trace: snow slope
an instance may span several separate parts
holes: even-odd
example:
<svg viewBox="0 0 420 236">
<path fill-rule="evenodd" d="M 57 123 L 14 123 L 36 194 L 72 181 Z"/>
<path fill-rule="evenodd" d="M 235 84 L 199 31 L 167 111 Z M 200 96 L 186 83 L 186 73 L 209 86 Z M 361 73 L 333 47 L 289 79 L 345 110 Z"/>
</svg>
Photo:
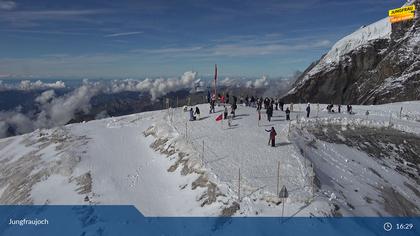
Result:
<svg viewBox="0 0 420 236">
<path fill-rule="evenodd" d="M 82 173 L 87 171 L 91 172 L 93 185 L 92 191 L 96 194 L 92 200 L 101 204 L 124 204 L 135 205 L 146 215 L 212 215 L 216 213 L 210 208 L 201 208 L 195 198 L 200 193 L 201 189 L 181 192 L 179 187 L 192 181 L 194 176 L 183 176 L 165 171 L 170 165 L 170 161 L 152 150 L 149 146 L 152 141 L 151 138 L 145 138 L 142 132 L 147 129 L 153 119 L 160 119 L 160 112 L 154 112 L 90 122 L 84 125 L 74 125 L 71 129 L 74 134 L 84 134 L 92 140 L 89 144 L 87 152 L 81 162 L 79 171 Z"/>
<path fill-rule="evenodd" d="M 380 128 L 391 127 L 404 135 L 415 135 L 407 142 L 417 142 L 420 131 L 420 101 L 374 106 L 354 106 L 355 115 L 328 113 L 323 109 L 326 105 L 313 105 L 310 119 L 303 118 L 305 104 L 295 104 L 291 123 L 287 122 L 283 112 L 275 111 L 272 122 L 267 122 L 263 111 L 262 121 L 258 122 L 255 108 L 240 106 L 230 128 L 226 122 L 216 122 L 215 117 L 220 114 L 222 107 L 217 107 L 217 114 L 208 114 L 208 105 L 199 105 L 203 114 L 200 120 L 189 122 L 187 114 L 181 108 L 149 112 L 70 125 L 49 130 L 38 130 L 32 133 L 0 140 L 0 204 L 133 204 L 146 215 L 166 216 L 229 215 L 253 215 L 280 216 L 282 211 L 282 199 L 276 198 L 277 187 L 287 186 L 289 197 L 286 201 L 284 215 L 289 216 L 329 215 L 335 214 L 365 216 L 369 215 L 394 215 L 417 214 L 416 208 L 402 212 L 387 208 L 386 205 L 401 204 L 405 207 L 418 206 L 420 197 L 414 189 L 419 188 L 418 175 L 409 159 L 402 164 L 397 161 L 398 148 L 386 153 L 386 159 L 378 159 L 371 153 L 349 141 L 354 137 L 344 131 L 335 130 L 336 125 L 352 130 L 362 130 L 368 128 L 380 136 L 385 136 Z M 276 147 L 268 147 L 268 133 L 264 130 L 273 127 L 278 131 Z M 382 139 L 385 149 L 394 144 Z M 403 143 L 399 148 L 414 147 Z M 241 173 L 239 193 L 239 168 Z"/>
<path fill-rule="evenodd" d="M 323 114 L 317 119 L 302 120 L 299 128 L 293 136 L 294 142 L 304 150 L 304 154 L 314 165 L 316 175 L 321 185 L 321 192 L 326 196 L 330 196 L 329 200 L 340 207 L 340 213 L 345 215 L 368 216 L 411 216 L 420 214 L 420 194 L 419 190 L 420 144 L 420 117 L 419 102 L 404 102 L 374 106 L 355 106 L 355 114 L 351 115 L 345 114 Z"/>
</svg>

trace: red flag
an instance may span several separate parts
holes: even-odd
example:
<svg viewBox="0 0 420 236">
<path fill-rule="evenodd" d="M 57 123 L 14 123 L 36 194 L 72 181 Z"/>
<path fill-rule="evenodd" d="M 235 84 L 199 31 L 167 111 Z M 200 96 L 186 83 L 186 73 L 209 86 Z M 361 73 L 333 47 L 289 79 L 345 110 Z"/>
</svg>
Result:
<svg viewBox="0 0 420 236">
<path fill-rule="evenodd" d="M 219 121 L 223 119 L 223 114 L 220 114 L 217 118 L 216 116 L 216 121 Z"/>
</svg>

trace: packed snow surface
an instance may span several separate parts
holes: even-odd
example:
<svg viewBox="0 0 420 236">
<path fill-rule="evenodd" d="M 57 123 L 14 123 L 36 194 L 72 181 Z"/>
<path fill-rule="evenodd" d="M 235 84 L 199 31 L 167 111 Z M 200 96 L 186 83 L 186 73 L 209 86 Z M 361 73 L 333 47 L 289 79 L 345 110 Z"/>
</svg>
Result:
<svg viewBox="0 0 420 236">
<path fill-rule="evenodd" d="M 134 204 L 144 215 L 171 216 L 223 215 L 281 216 L 284 201 L 284 216 L 336 215 L 335 214 L 364 216 L 416 214 L 419 203 L 417 174 L 410 160 L 396 161 L 397 146 L 390 143 L 383 143 L 384 147 L 390 148 L 389 157 L 382 160 L 361 148 L 349 145 L 346 141 L 351 139 L 344 129 L 362 129 L 366 126 L 381 135 L 381 129 L 390 128 L 414 137 L 411 141 L 416 142 L 420 133 L 420 102 L 406 102 L 375 106 L 353 106 L 354 114 L 343 113 L 328 113 L 323 105 L 312 104 L 310 118 L 305 117 L 305 104 L 295 104 L 291 122 L 286 121 L 284 112 L 275 109 L 271 123 L 267 121 L 264 109 L 260 122 L 255 108 L 239 105 L 230 127 L 227 120 L 216 122 L 215 118 L 221 114 L 223 107 L 216 107 L 216 113 L 208 114 L 208 104 L 198 105 L 201 111 L 200 120 L 188 121 L 189 113 L 180 108 L 148 112 L 69 125 L 48 130 L 38 130 L 32 133 L 0 140 L 0 204 Z M 268 146 L 269 133 L 265 131 L 273 127 L 277 130 L 276 147 Z M 335 125 L 342 127 L 343 132 L 333 133 L 334 142 L 321 139 L 320 134 L 335 132 Z M 414 209 L 401 212 L 384 206 L 389 202 Z M 289 195 L 287 199 L 279 199 L 276 192 L 284 186 L 288 189 Z M 412 147 L 408 139 L 406 148 Z"/>
</svg>

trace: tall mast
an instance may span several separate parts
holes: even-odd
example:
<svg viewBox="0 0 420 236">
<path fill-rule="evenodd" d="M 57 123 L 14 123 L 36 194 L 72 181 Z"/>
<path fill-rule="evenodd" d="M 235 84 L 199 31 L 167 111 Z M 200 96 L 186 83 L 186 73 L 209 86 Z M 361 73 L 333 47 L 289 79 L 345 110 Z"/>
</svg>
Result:
<svg viewBox="0 0 420 236">
<path fill-rule="evenodd" d="M 215 64 L 215 68 L 214 81 L 214 94 L 217 98 L 217 64 Z"/>
</svg>

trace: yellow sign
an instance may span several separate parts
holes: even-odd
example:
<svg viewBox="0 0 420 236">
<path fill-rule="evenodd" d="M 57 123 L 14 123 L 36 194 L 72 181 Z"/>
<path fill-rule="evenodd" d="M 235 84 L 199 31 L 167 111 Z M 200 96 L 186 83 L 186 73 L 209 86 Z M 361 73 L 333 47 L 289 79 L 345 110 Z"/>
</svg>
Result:
<svg viewBox="0 0 420 236">
<path fill-rule="evenodd" d="M 409 6 L 408 6 L 400 8 L 389 10 L 389 15 L 390 17 L 394 17 L 399 16 L 397 17 L 404 15 L 414 15 L 415 9 L 415 5 L 411 5 Z"/>
<path fill-rule="evenodd" d="M 391 23 L 394 23 L 402 21 L 409 20 L 414 18 L 414 14 L 409 14 L 405 15 L 401 15 L 392 17 L 389 18 Z"/>
</svg>

